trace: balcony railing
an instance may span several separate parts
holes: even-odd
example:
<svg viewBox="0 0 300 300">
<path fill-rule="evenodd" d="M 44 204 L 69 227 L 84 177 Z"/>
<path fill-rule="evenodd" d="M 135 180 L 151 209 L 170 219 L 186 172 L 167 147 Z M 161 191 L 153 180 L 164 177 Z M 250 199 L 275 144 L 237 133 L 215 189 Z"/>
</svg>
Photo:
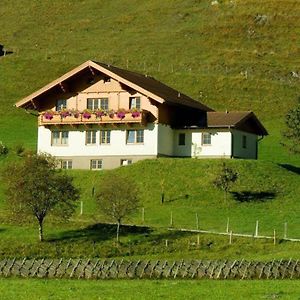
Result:
<svg viewBox="0 0 300 300">
<path fill-rule="evenodd" d="M 103 115 L 96 114 L 95 112 L 87 113 L 83 112 L 66 115 L 56 112 L 51 112 L 47 111 L 49 112 L 40 113 L 39 118 L 39 126 L 56 125 L 76 125 L 95 124 L 102 125 L 110 124 L 115 125 L 120 124 L 141 124 L 145 125 L 147 121 L 147 117 L 148 111 L 142 111 L 138 113 L 129 112 L 125 112 L 120 114 L 118 112 L 112 113 L 107 113 Z"/>
</svg>

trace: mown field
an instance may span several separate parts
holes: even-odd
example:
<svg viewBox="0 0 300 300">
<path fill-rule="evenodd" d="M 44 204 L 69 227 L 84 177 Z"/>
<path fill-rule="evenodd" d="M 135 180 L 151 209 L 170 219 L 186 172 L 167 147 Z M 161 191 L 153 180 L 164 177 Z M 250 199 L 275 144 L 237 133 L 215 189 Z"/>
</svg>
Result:
<svg viewBox="0 0 300 300">
<path fill-rule="evenodd" d="M 214 281 L 202 280 L 198 281 L 176 280 L 172 281 L 164 280 L 130 280 L 108 281 L 61 280 L 5 279 L 0 279 L 0 285 L 1 299 L 5 300 L 16 299 L 66 299 L 123 299 L 209 299 L 294 299 L 299 299 L 300 288 L 297 281 L 289 281 L 285 280 L 279 281 Z"/>
</svg>

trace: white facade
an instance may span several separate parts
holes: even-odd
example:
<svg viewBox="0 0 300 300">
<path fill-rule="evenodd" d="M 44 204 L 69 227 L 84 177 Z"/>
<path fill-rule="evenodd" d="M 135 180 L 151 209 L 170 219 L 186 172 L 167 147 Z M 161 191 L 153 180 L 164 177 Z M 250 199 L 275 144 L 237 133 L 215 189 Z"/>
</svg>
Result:
<svg viewBox="0 0 300 300">
<path fill-rule="evenodd" d="M 242 158 L 256 159 L 257 157 L 257 143 L 258 143 L 257 139 L 257 135 L 237 130 L 232 130 L 233 140 L 233 157 Z"/>
<path fill-rule="evenodd" d="M 175 156 L 184 157 L 204 157 L 202 158 L 211 157 L 231 157 L 231 131 L 218 131 L 213 129 L 211 130 L 199 131 L 201 130 L 176 130 L 175 134 L 174 153 Z M 210 133 L 211 137 L 211 144 L 203 144 L 203 133 Z M 185 134 L 185 145 L 179 145 L 179 134 Z"/>
<path fill-rule="evenodd" d="M 51 130 L 43 126 L 39 126 L 38 133 L 38 152 L 45 152 L 55 156 L 71 157 L 74 156 L 107 156 L 122 155 L 126 156 L 128 155 L 157 156 L 157 124 L 149 124 L 144 130 L 144 143 L 126 144 L 126 128 L 111 129 L 110 144 L 100 144 L 100 127 L 89 128 L 88 130 L 96 130 L 96 143 L 91 145 L 86 143 L 86 128 L 81 128 L 80 130 L 71 128 L 63 129 L 69 131 L 68 144 L 66 145 L 60 145 L 58 146 L 52 145 Z M 131 127 L 127 129 L 135 129 Z M 108 128 L 104 128 L 104 130 L 108 130 Z"/>
<path fill-rule="evenodd" d="M 174 139 L 175 135 L 174 131 L 170 126 L 161 124 L 158 124 L 158 134 L 157 138 L 158 150 L 158 155 L 165 156 L 174 156 Z"/>
<path fill-rule="evenodd" d="M 257 158 L 257 135 L 236 130 L 218 130 L 214 129 L 202 131 L 198 129 L 190 130 L 181 130 L 173 129 L 169 126 L 160 124 L 148 124 L 144 130 L 144 136 L 143 143 L 128 144 L 126 141 L 127 135 L 127 131 L 126 127 L 120 127 L 110 130 L 110 144 L 100 144 L 100 127 L 92 127 L 87 130 L 96 130 L 96 140 L 94 144 L 86 144 L 86 128 L 75 129 L 71 127 L 63 128 L 69 132 L 67 145 L 52 145 L 52 141 L 51 130 L 43 126 L 39 126 L 38 133 L 38 152 L 45 152 L 64 160 L 74 160 L 73 168 L 89 168 L 90 160 L 95 159 L 106 160 L 102 168 L 112 168 L 125 164 L 127 159 L 131 162 L 147 158 L 153 158 L 158 156 L 206 158 L 230 158 L 234 157 L 243 158 Z M 210 134 L 210 144 L 204 144 L 204 134 Z M 131 126 L 128 130 L 134 130 Z"/>
</svg>

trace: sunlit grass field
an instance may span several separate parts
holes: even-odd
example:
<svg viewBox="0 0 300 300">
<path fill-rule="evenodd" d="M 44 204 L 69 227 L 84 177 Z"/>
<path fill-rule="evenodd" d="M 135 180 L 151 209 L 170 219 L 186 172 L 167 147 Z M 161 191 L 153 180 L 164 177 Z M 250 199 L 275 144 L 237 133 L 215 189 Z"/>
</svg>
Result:
<svg viewBox="0 0 300 300">
<path fill-rule="evenodd" d="M 6 206 L 2 203 L 1 217 L 2 223 L 1 230 L 0 255 L 14 257 L 55 257 L 59 256 L 66 257 L 96 256 L 100 257 L 129 256 L 143 258 L 153 257 L 178 258 L 198 257 L 210 259 L 226 258 L 247 259 L 299 258 L 300 243 L 282 241 L 284 233 L 284 222 L 288 224 L 287 237 L 300 239 L 299 232 L 300 224 L 298 216 L 299 175 L 290 170 L 288 166 L 261 161 L 239 160 L 228 161 L 229 166 L 238 172 L 239 178 L 229 195 L 228 200 L 224 201 L 224 194 L 213 186 L 212 182 L 223 162 L 217 160 L 163 159 L 142 161 L 127 167 L 101 172 L 79 171 L 75 170 L 68 172 L 74 179 L 74 184 L 81 189 L 82 215 L 79 202 L 78 209 L 68 224 L 63 224 L 48 216 L 45 225 L 45 243 L 38 243 L 37 227 L 34 219 L 19 221 L 20 225 L 11 219 Z M 123 227 L 121 231 L 121 244 L 118 248 L 115 243 L 116 226 L 103 223 L 114 221 L 101 214 L 96 204 L 92 191 L 96 193 L 103 177 L 110 172 L 119 173 L 132 177 L 139 189 L 140 207 L 135 214 L 124 220 L 124 224 L 134 224 L 142 227 Z M 229 246 L 229 236 L 201 235 L 198 242 L 196 234 L 168 231 L 168 227 L 191 229 L 196 229 L 196 213 L 199 221 L 199 229 L 226 232 L 227 218 L 229 218 L 229 230 L 237 233 L 254 234 L 256 221 L 259 221 L 259 234 L 272 236 L 275 229 L 277 241 L 275 246 L 272 240 L 258 240 L 251 238 L 233 238 L 233 244 Z M 161 188 L 160 181 L 164 179 L 165 202 L 161 204 Z M 12 156 L 1 161 L 5 164 Z M 164 246 L 168 239 L 168 247 Z"/>
<path fill-rule="evenodd" d="M 200 299 L 250 299 L 299 299 L 300 289 L 298 281 L 285 280 L 275 281 L 239 281 L 177 280 L 172 281 L 166 280 L 141 280 L 95 281 L 73 280 L 66 280 L 62 279 L 58 280 L 10 279 L 0 279 L 0 287 L 1 299 L 5 300 L 16 299 L 62 299 L 66 300 L 71 299 L 89 299 L 93 300 L 106 299 Z"/>
<path fill-rule="evenodd" d="M 228 160 L 229 165 L 239 172 L 239 180 L 233 189 L 228 201 L 224 202 L 222 193 L 213 187 L 212 182 L 221 164 L 219 160 L 163 159 L 141 162 L 125 168 L 105 172 L 71 171 L 75 184 L 81 188 L 83 208 L 82 216 L 79 207 L 69 224 L 61 224 L 53 219 L 48 219 L 45 226 L 46 242 L 42 244 L 37 243 L 37 231 L 34 221 L 19 220 L 19 224 L 12 220 L 5 206 L 4 186 L 0 181 L 0 237 L 0 257 L 11 256 L 129 256 L 140 257 L 144 256 L 224 258 L 228 257 L 265 259 L 299 257 L 299 244 L 279 241 L 283 236 L 283 223 L 288 222 L 288 237 L 300 238 L 299 204 L 300 184 L 299 175 L 300 155 L 291 154 L 281 145 L 285 114 L 296 103 L 300 93 L 299 78 L 293 74 L 299 74 L 299 21 L 300 8 L 297 0 L 276 1 L 247 0 L 219 1 L 219 5 L 211 5 L 211 1 L 181 0 L 164 1 L 154 0 L 149 1 L 125 0 L 106 1 L 102 0 L 76 1 L 57 0 L 33 1 L 13 1 L 3 0 L 0 7 L 1 24 L 0 28 L 1 44 L 14 53 L 0 58 L 0 140 L 10 147 L 9 157 L 0 157 L 0 169 L 10 161 L 20 159 L 13 153 L 17 145 L 23 144 L 27 150 L 36 150 L 37 122 L 36 117 L 14 107 L 14 103 L 90 58 L 150 75 L 217 110 L 253 110 L 271 134 L 259 142 L 259 161 Z M 114 242 L 114 226 L 102 225 L 109 220 L 98 212 L 91 190 L 101 183 L 101 178 L 108 172 L 123 173 L 132 178 L 140 188 L 141 208 L 126 223 L 148 226 L 142 230 L 123 229 L 122 244 L 118 249 Z M 229 246 L 227 237 L 207 236 L 201 235 L 199 246 L 195 247 L 196 235 L 167 232 L 172 212 L 173 227 L 195 229 L 197 212 L 201 229 L 225 231 L 228 216 L 231 231 L 254 234 L 255 221 L 259 220 L 259 234 L 272 235 L 275 228 L 279 242 L 274 246 L 271 241 L 237 239 Z M 160 201 L 160 181 L 165 180 L 166 202 L 162 205 Z M 166 238 L 170 242 L 167 250 L 164 245 Z M 241 197 L 243 192 L 253 197 Z M 146 214 L 142 221 L 142 208 Z"/>
</svg>

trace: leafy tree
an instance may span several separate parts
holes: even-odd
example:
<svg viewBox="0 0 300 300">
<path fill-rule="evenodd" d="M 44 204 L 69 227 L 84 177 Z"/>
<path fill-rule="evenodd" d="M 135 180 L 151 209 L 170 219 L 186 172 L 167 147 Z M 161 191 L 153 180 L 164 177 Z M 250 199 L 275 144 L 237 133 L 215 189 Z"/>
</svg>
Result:
<svg viewBox="0 0 300 300">
<path fill-rule="evenodd" d="M 218 188 L 224 191 L 224 197 L 225 203 L 227 200 L 227 195 L 231 187 L 236 181 L 238 178 L 238 172 L 237 174 L 234 170 L 227 166 L 225 162 L 223 162 L 222 167 L 219 173 L 213 182 L 214 185 Z"/>
<path fill-rule="evenodd" d="M 117 223 L 117 228 L 116 239 L 119 243 L 119 236 L 120 226 L 124 218 L 128 217 L 131 214 L 136 211 L 139 206 L 139 191 L 135 183 L 128 178 L 117 174 L 112 174 L 105 176 L 97 190 L 96 199 L 99 209 L 110 219 Z"/>
<path fill-rule="evenodd" d="M 72 182 L 72 178 L 66 174 L 56 169 L 57 161 L 49 155 L 43 154 L 33 154 L 26 156 L 22 161 L 10 163 L 5 169 L 2 176 L 6 184 L 6 192 L 8 205 L 14 215 L 19 218 L 24 217 L 33 217 L 37 220 L 39 228 L 39 240 L 43 241 L 43 225 L 46 216 L 51 213 L 64 219 L 68 219 L 74 211 L 76 206 L 76 202 L 79 198 L 79 190 L 74 187 Z"/>
<path fill-rule="evenodd" d="M 291 152 L 296 153 L 300 153 L 300 98 L 298 104 L 295 108 L 294 108 L 288 111 L 287 115 L 286 113 L 285 121 L 287 128 L 283 133 L 284 141 L 282 144 L 290 150 Z"/>
</svg>

